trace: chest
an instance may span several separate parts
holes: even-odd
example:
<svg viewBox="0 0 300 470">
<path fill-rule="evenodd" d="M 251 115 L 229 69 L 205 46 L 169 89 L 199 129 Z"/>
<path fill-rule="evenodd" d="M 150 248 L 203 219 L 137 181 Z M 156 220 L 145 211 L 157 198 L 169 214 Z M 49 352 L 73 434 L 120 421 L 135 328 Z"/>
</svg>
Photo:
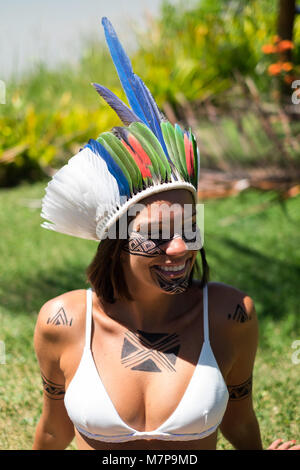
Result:
<svg viewBox="0 0 300 470">
<path fill-rule="evenodd" d="M 94 321 L 92 330 L 91 343 L 91 354 L 90 365 L 96 378 L 107 393 L 110 403 L 121 419 L 125 423 L 138 431 L 151 431 L 158 428 L 170 418 L 175 411 L 186 405 L 187 399 L 193 396 L 192 401 L 197 400 L 204 391 L 211 390 L 214 384 L 207 383 L 207 373 L 199 373 L 198 365 L 203 346 L 204 339 L 203 324 L 201 316 L 197 316 L 184 328 L 176 328 L 171 331 L 153 332 L 139 330 L 134 332 L 130 331 L 125 328 L 109 331 L 103 328 L 101 321 Z M 232 355 L 230 350 L 222 341 L 217 329 L 211 340 L 211 350 L 217 363 L 217 368 L 224 379 L 231 367 Z M 74 368 L 70 368 L 69 379 L 76 373 L 76 363 L 80 361 L 79 356 L 77 361 L 73 361 Z"/>
</svg>

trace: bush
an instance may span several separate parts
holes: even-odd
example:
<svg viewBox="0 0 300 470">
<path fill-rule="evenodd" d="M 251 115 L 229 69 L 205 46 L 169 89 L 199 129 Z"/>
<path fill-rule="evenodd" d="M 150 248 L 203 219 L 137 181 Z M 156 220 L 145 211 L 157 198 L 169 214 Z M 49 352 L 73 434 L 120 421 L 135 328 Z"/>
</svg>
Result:
<svg viewBox="0 0 300 470">
<path fill-rule="evenodd" d="M 248 2 L 233 0 L 207 0 L 184 2 L 173 2 L 165 0 L 163 4 L 160 19 L 152 19 L 147 30 L 139 35 L 139 49 L 134 59 L 135 68 L 149 85 L 160 103 L 167 101 L 174 106 L 187 100 L 192 102 L 209 98 L 216 102 L 222 93 L 235 85 L 237 76 L 251 77 L 258 90 L 268 98 L 273 78 L 267 74 L 269 64 L 262 50 L 263 46 L 269 42 L 276 33 L 277 15 L 277 3 L 272 0 L 255 0 Z M 300 18 L 296 18 L 295 27 L 295 41 L 300 35 Z M 295 58 L 299 57 L 300 47 L 294 49 Z"/>
<path fill-rule="evenodd" d="M 115 113 L 100 99 L 90 82 L 104 81 L 109 82 L 113 90 L 120 95 L 120 85 L 116 90 L 113 85 L 118 83 L 117 76 L 113 74 L 113 67 L 107 67 L 108 59 L 108 54 L 99 44 L 97 49 L 94 43 L 90 42 L 83 52 L 82 58 L 78 66 L 72 68 L 67 65 L 59 70 L 50 71 L 45 65 L 41 64 L 19 82 L 13 81 L 7 86 L 7 104 L 1 106 L 0 125 L 0 186 L 11 186 L 17 184 L 23 180 L 35 181 L 53 173 L 53 169 L 60 167 L 91 138 L 97 138 L 99 133 L 112 127 L 120 122 Z"/>
</svg>

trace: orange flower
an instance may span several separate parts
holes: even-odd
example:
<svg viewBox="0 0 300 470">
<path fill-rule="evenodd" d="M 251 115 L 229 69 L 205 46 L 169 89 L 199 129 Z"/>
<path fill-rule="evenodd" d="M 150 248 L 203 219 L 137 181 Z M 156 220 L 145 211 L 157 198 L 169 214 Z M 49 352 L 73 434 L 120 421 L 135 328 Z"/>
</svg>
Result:
<svg viewBox="0 0 300 470">
<path fill-rule="evenodd" d="M 277 50 L 277 48 L 271 44 L 267 44 L 262 46 L 262 52 L 266 54 L 270 54 L 276 52 Z"/>
<path fill-rule="evenodd" d="M 284 62 L 282 65 L 282 70 L 286 71 L 287 72 L 291 71 L 293 67 L 293 66 L 291 62 Z"/>
<path fill-rule="evenodd" d="M 292 41 L 287 40 L 283 40 L 279 42 L 278 47 L 278 51 L 281 52 L 286 50 L 293 49 L 294 47 L 294 45 Z"/>
<path fill-rule="evenodd" d="M 282 63 L 281 62 L 277 62 L 277 63 L 272 64 L 268 67 L 268 71 L 269 75 L 278 75 L 281 71 L 282 67 Z"/>
</svg>

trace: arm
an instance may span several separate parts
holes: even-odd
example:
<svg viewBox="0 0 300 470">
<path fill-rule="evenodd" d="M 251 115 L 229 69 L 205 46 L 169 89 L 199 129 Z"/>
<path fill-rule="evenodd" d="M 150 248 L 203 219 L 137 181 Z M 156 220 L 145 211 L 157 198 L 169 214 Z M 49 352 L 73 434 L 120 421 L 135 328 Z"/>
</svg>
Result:
<svg viewBox="0 0 300 470">
<path fill-rule="evenodd" d="M 65 330 L 57 328 L 52 324 L 47 324 L 48 318 L 54 315 L 59 309 L 58 302 L 54 300 L 46 303 L 42 308 L 39 314 L 34 335 L 34 345 L 41 372 L 43 385 L 43 407 L 42 414 L 36 429 L 33 450 L 40 450 L 65 449 L 72 440 L 74 436 L 74 427 L 68 416 L 64 405 L 65 383 L 65 378 L 60 366 L 60 360 L 65 340 L 64 336 Z"/>
<path fill-rule="evenodd" d="M 235 322 L 232 327 L 232 339 L 236 349 L 235 356 L 235 360 L 227 378 L 227 383 L 229 394 L 229 399 L 227 408 L 220 427 L 222 433 L 227 440 L 238 450 L 262 450 L 262 445 L 259 426 L 253 407 L 252 396 L 252 376 L 258 341 L 258 324 L 254 304 L 250 297 L 246 296 L 239 303 L 245 314 L 243 322 Z"/>
</svg>

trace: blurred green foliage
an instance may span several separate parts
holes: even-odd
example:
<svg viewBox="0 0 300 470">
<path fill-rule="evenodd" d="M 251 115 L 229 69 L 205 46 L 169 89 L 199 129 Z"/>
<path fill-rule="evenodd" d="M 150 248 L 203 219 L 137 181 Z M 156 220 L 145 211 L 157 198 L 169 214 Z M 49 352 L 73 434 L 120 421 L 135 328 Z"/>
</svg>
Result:
<svg viewBox="0 0 300 470">
<path fill-rule="evenodd" d="M 221 0 L 181 1 L 176 3 L 166 0 L 162 4 L 161 18 L 152 20 L 145 34 L 139 34 L 140 49 L 134 59 L 135 68 L 151 86 L 152 92 L 162 101 L 167 101 L 175 105 L 179 102 L 201 100 L 210 97 L 216 100 L 222 92 L 232 87 L 236 81 L 236 73 L 251 77 L 261 92 L 268 95 L 271 79 L 267 74 L 267 66 L 261 48 L 276 33 L 277 5 L 273 0 L 254 0 L 250 2 Z M 297 27 L 300 33 L 300 25 L 298 21 Z"/>
<path fill-rule="evenodd" d="M 67 64 L 55 70 L 51 70 L 44 64 L 39 64 L 30 72 L 24 75 L 20 81 L 14 80 L 7 84 L 6 99 L 6 104 L 0 107 L 0 186 L 9 186 L 23 181 L 35 181 L 45 177 L 53 167 L 58 168 L 90 138 L 96 138 L 99 133 L 119 123 L 118 119 L 113 111 L 100 100 L 91 83 L 100 79 L 111 83 L 112 90 L 119 94 L 120 90 L 118 80 L 105 65 L 110 60 L 108 53 L 103 47 L 95 44 L 91 41 L 84 49 L 79 64 L 72 67 Z"/>
<path fill-rule="evenodd" d="M 171 2 L 166 0 L 162 4 L 160 16 L 150 20 L 145 30 L 137 34 L 138 50 L 131 56 L 135 72 L 142 77 L 161 107 L 168 103 L 171 108 L 209 100 L 224 107 L 225 111 L 235 107 L 237 101 L 231 92 L 227 97 L 226 92 L 233 89 L 238 77 L 250 77 L 263 97 L 269 97 L 273 78 L 268 75 L 267 70 L 269 64 L 261 49 L 276 32 L 277 4 L 272 0 L 253 0 L 249 2 L 238 0 L 197 0 Z M 12 186 L 24 180 L 34 181 L 52 174 L 54 168 L 59 168 L 91 138 L 96 138 L 100 133 L 120 123 L 116 115 L 98 96 L 90 82 L 98 82 L 108 87 L 124 100 L 124 94 L 106 46 L 96 37 L 84 42 L 80 62 L 76 65 L 64 64 L 52 71 L 42 62 L 18 80 L 13 78 L 6 86 L 6 104 L 0 106 L 0 186 Z M 300 18 L 297 18 L 295 26 L 295 41 L 299 43 L 294 52 L 296 58 L 300 56 Z M 230 134 L 238 135 L 240 130 L 236 127 Z M 233 155 L 234 149 L 228 148 L 227 155 Z M 241 151 L 240 160 L 245 162 L 249 157 L 244 158 Z"/>
</svg>

